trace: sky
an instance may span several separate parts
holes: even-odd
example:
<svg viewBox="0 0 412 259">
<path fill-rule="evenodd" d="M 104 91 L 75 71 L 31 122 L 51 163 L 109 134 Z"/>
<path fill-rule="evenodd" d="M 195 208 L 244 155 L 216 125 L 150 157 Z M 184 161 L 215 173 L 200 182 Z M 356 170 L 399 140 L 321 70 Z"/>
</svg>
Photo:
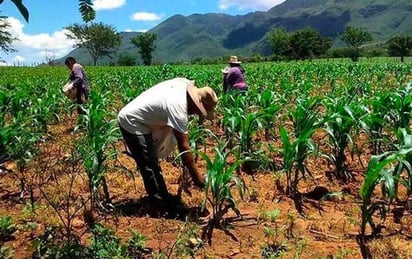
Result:
<svg viewBox="0 0 412 259">
<path fill-rule="evenodd" d="M 8 53 L 0 52 L 0 65 L 18 65 L 31 66 L 39 64 L 51 59 L 58 59 L 68 54 L 74 47 L 74 42 L 67 39 L 64 28 L 73 24 L 83 24 L 80 12 L 78 10 L 78 0 L 22 0 L 29 11 L 29 22 L 26 22 L 18 10 L 10 0 L 5 0 L 0 6 L 0 16 L 8 16 L 6 20 L 10 26 L 8 30 L 16 40 L 10 45 L 18 52 Z M 96 18 L 93 22 L 101 22 L 114 27 L 118 32 L 129 31 L 143 32 L 147 31 L 171 17 L 177 14 L 188 16 L 192 14 L 221 13 L 232 15 L 242 15 L 256 11 L 266 11 L 286 0 L 173 0 L 169 1 L 165 0 L 142 1 L 134 0 L 93 0 L 93 6 L 96 12 Z"/>
</svg>

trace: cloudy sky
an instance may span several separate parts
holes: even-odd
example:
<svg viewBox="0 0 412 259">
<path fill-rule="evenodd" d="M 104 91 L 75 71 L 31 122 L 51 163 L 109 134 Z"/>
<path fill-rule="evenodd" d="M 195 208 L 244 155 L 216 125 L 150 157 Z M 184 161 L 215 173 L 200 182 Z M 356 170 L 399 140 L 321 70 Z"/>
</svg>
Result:
<svg viewBox="0 0 412 259">
<path fill-rule="evenodd" d="M 66 40 L 64 27 L 77 23 L 83 23 L 78 8 L 78 0 L 23 0 L 24 5 L 28 8 L 30 15 L 29 22 L 27 23 L 10 0 L 6 0 L 0 6 L 0 15 L 8 17 L 7 21 L 10 25 L 10 31 L 17 40 L 13 42 L 12 46 L 17 52 L 6 54 L 0 51 L 0 59 L 3 60 L 2 65 L 35 65 L 43 62 L 49 58 L 59 58 L 64 56 L 73 49 L 73 42 Z M 196 13 L 200 14 L 209 13 L 224 13 L 232 15 L 241 15 L 255 11 L 266 11 L 286 0 L 211 0 L 174 0 L 170 1 L 164 0 L 143 1 L 131 0 L 94 0 L 93 2 L 96 13 L 95 22 L 102 22 L 115 27 L 117 31 L 147 31 L 175 14 L 190 15 Z"/>
</svg>

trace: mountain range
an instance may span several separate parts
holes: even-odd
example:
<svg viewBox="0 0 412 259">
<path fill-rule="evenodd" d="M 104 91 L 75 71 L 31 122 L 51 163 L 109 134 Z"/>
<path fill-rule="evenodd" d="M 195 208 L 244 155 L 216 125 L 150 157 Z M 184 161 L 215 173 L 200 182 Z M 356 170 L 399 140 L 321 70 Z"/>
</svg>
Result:
<svg viewBox="0 0 412 259">
<path fill-rule="evenodd" d="M 339 37 L 347 26 L 359 27 L 373 34 L 374 42 L 382 42 L 397 34 L 412 34 L 412 0 L 288 0 L 264 12 L 259 11 L 246 14 L 233 16 L 220 13 L 194 14 L 188 16 L 174 15 L 148 31 L 157 35 L 156 48 L 153 54 L 153 61 L 157 63 L 174 62 L 189 62 L 196 58 L 211 58 L 231 55 L 248 56 L 255 54 L 267 55 L 271 53 L 270 46 L 265 34 L 275 28 L 283 27 L 289 32 L 309 26 L 318 30 L 323 37 L 329 37 L 333 39 L 333 47 L 344 46 Z M 120 54 L 134 55 L 140 63 L 140 59 L 137 48 L 130 43 L 130 39 L 138 35 L 138 32 L 121 32 L 122 43 L 116 54 L 111 58 L 106 57 L 99 60 L 98 64 L 116 63 Z M 75 56 L 80 63 L 91 64 L 91 59 L 85 49 L 75 49 L 66 56 Z"/>
</svg>

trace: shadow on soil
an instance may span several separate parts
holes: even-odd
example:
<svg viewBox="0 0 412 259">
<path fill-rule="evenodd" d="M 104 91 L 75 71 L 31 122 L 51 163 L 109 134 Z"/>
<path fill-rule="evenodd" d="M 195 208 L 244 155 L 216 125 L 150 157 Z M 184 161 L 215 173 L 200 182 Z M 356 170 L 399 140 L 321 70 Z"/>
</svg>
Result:
<svg viewBox="0 0 412 259">
<path fill-rule="evenodd" d="M 195 207 L 189 208 L 183 203 L 178 204 L 172 208 L 168 208 L 154 204 L 150 201 L 148 197 L 144 197 L 137 200 L 124 200 L 117 202 L 113 203 L 114 210 L 122 215 L 129 216 L 143 217 L 162 218 L 173 219 L 185 221 L 187 220 L 194 221 L 199 221 L 200 218 L 209 216 L 209 211 L 200 207 Z"/>
</svg>

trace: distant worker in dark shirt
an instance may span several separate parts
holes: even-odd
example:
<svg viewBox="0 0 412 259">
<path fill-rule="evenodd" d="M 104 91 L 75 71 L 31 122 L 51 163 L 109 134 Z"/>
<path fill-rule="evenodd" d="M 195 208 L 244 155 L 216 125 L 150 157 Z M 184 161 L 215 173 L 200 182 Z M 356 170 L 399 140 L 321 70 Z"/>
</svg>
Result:
<svg viewBox="0 0 412 259">
<path fill-rule="evenodd" d="M 229 62 L 229 66 L 221 70 L 224 76 L 223 77 L 223 92 L 226 93 L 232 90 L 238 90 L 243 92 L 247 91 L 248 87 L 245 78 L 245 71 L 243 67 L 241 65 L 241 61 L 239 61 L 237 56 L 231 56 Z"/>
</svg>

